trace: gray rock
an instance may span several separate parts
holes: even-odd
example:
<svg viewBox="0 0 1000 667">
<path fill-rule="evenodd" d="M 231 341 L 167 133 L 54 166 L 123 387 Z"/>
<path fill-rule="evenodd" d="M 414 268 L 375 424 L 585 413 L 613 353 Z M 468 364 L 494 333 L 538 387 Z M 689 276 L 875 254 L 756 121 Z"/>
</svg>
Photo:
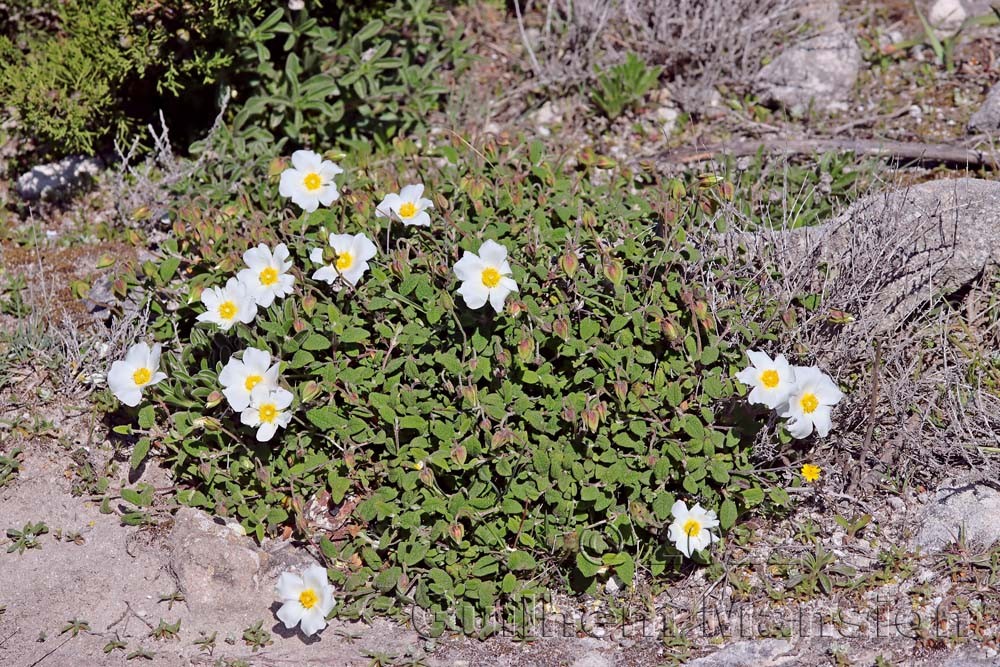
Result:
<svg viewBox="0 0 1000 667">
<path fill-rule="evenodd" d="M 571 667 L 613 667 L 615 662 L 611 659 L 597 652 L 590 652 L 577 659 L 572 663 Z"/>
<path fill-rule="evenodd" d="M 293 567 L 300 569 L 313 563 L 307 555 L 292 549 L 284 549 L 277 553 L 269 553 L 257 547 L 251 539 L 242 535 L 235 523 L 226 524 L 217 521 L 200 511 L 184 507 L 175 514 L 173 529 L 167 539 L 169 566 L 191 612 L 210 619 L 218 619 L 219 625 L 243 627 L 263 617 L 274 598 L 274 586 L 280 571 Z"/>
<path fill-rule="evenodd" d="M 928 552 L 936 552 L 956 542 L 960 531 L 964 528 L 967 542 L 988 547 L 1000 539 L 1000 492 L 990 486 L 971 484 L 951 484 L 939 488 L 931 502 L 925 507 L 919 520 L 920 528 L 913 543 Z"/>
<path fill-rule="evenodd" d="M 55 163 L 37 166 L 19 177 L 15 186 L 17 192 L 22 199 L 32 201 L 41 199 L 50 200 L 60 200 L 72 193 L 72 191 L 91 182 L 103 168 L 103 163 L 100 159 L 81 156 L 72 156 Z"/>
<path fill-rule="evenodd" d="M 1000 131 L 1000 84 L 996 84 L 989 92 L 981 108 L 971 117 L 968 126 L 969 133 L 981 132 L 990 133 Z"/>
<path fill-rule="evenodd" d="M 731 644 L 710 655 L 685 663 L 690 667 L 776 667 L 782 665 L 800 664 L 797 656 L 787 654 L 792 652 L 794 646 L 791 641 L 776 639 L 766 639 L 757 641 L 742 641 Z"/>
<path fill-rule="evenodd" d="M 845 310 L 856 318 L 851 330 L 868 340 L 876 333 L 890 331 L 934 297 L 952 293 L 976 278 L 987 267 L 1000 264 L 1000 183 L 978 179 L 966 178 L 934 181 L 861 198 L 835 219 L 817 226 L 769 233 L 733 235 L 752 251 L 776 255 L 776 263 L 788 267 L 828 266 L 830 272 L 815 271 L 816 288 L 843 296 Z"/>
<path fill-rule="evenodd" d="M 959 31 L 968 16 L 967 10 L 962 0 L 936 0 L 930 7 L 927 13 L 927 20 L 939 37 L 950 37 Z"/>
<path fill-rule="evenodd" d="M 854 88 L 862 62 L 862 54 L 853 38 L 839 22 L 828 23 L 820 33 L 786 49 L 758 72 L 756 84 L 758 94 L 767 102 L 780 104 L 795 114 L 803 114 L 810 106 L 823 110 L 846 109 L 848 99 Z"/>
</svg>

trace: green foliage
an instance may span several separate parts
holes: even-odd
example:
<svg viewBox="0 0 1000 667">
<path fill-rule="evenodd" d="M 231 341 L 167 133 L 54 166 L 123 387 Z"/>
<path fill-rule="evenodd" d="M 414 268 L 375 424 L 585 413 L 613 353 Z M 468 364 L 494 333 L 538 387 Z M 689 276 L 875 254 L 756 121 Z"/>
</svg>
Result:
<svg viewBox="0 0 1000 667">
<path fill-rule="evenodd" d="M 638 574 L 659 576 L 679 568 L 681 557 L 664 538 L 674 499 L 685 498 L 719 511 L 726 530 L 746 508 L 789 500 L 752 471 L 748 445 L 760 423 L 726 406 L 738 395 L 732 376 L 744 364 L 743 347 L 768 337 L 745 316 L 757 293 L 753 283 L 740 286 L 748 302 L 710 307 L 704 284 L 730 275 L 699 254 L 687 235 L 715 223 L 713 212 L 733 191 L 726 179 L 687 182 L 678 197 L 652 176 L 613 169 L 610 183 L 598 183 L 595 168 L 614 164 L 581 150 L 575 169 L 567 169 L 538 142 L 467 149 L 459 140 L 420 151 L 412 141 L 396 140 L 390 153 L 355 151 L 341 162 L 348 171 L 338 203 L 309 215 L 289 215 L 262 165 L 237 188 L 218 182 L 176 213 L 173 238 L 162 249 L 182 262 L 168 271 L 148 262 L 137 279 L 153 298 L 151 332 L 167 346 L 162 365 L 170 378 L 156 387 L 156 439 L 180 484 L 179 501 L 235 518 L 258 539 L 291 529 L 311 534 L 303 505 L 322 492 L 353 509 L 347 534 L 319 540 L 335 582 L 348 596 L 337 612 L 348 617 L 388 611 L 409 598 L 425 609 L 456 611 L 460 621 L 492 610 L 495 601 L 529 598 L 562 581 L 575 590 L 590 590 L 613 573 L 629 584 Z M 224 283 L 239 267 L 248 245 L 286 242 L 296 263 L 296 293 L 226 333 L 195 323 L 202 289 Z M 283 382 L 296 396 L 292 423 L 269 442 L 259 444 L 219 395 L 218 374 L 231 355 L 253 345 L 282 359 Z M 489 237 L 507 246 L 519 289 L 499 316 L 487 308 L 471 312 L 458 296 L 452 268 L 464 249 L 474 251 Z M 323 246 L 327 233 L 364 233 L 380 246 L 379 254 L 356 290 L 335 291 L 310 279 L 309 249 Z M 432 228 L 405 228 L 373 214 L 383 194 L 416 179 L 404 174 L 415 164 L 435 203 Z"/>
<path fill-rule="evenodd" d="M 432 0 L 403 0 L 386 6 L 384 16 L 366 12 L 342 16 L 338 26 L 325 25 L 301 11 L 290 18 L 277 9 L 258 25 L 249 19 L 242 19 L 238 35 L 244 45 L 239 58 L 253 65 L 250 96 L 234 120 L 237 133 L 250 126 L 266 128 L 277 137 L 286 136 L 299 145 L 315 145 L 327 142 L 329 137 L 348 139 L 360 137 L 387 138 L 420 124 L 437 105 L 447 89 L 440 83 L 440 72 L 461 59 L 466 43 L 450 35 L 445 14 L 435 10 Z M 279 43 L 281 48 L 268 48 Z"/>
<path fill-rule="evenodd" d="M 650 67 L 638 56 L 630 52 L 624 62 L 611 68 L 607 72 L 599 73 L 597 77 L 598 89 L 591 93 L 591 99 L 611 121 L 618 118 L 624 111 L 640 102 L 644 96 L 657 82 L 662 68 L 658 66 Z"/>
<path fill-rule="evenodd" d="M 7 547 L 7 553 L 12 553 L 16 551 L 22 555 L 26 549 L 40 548 L 41 544 L 38 539 L 42 535 L 48 533 L 49 529 L 44 522 L 38 522 L 34 524 L 28 523 L 24 525 L 22 529 L 8 528 L 5 535 L 11 540 L 11 544 Z"/>
<path fill-rule="evenodd" d="M 445 91 L 439 77 L 463 53 L 464 43 L 451 37 L 445 15 L 434 9 L 433 0 L 362 2 L 331 0 L 308 3 L 317 11 L 287 9 L 287 2 L 276 0 L 214 0 L 203 4 L 178 0 L 150 3 L 139 0 L 73 0 L 40 11 L 35 0 L 16 0 L 0 33 L 0 105 L 17 110 L 18 131 L 37 144 L 36 150 L 53 155 L 97 151 L 115 140 L 129 145 L 163 109 L 176 140 L 189 141 L 206 128 L 218 113 L 217 99 L 231 90 L 243 104 L 236 126 L 258 125 L 302 143 L 332 136 L 390 136 L 399 128 L 410 128 L 423 120 Z M 40 13 L 49 19 L 39 27 L 32 17 Z"/>
</svg>

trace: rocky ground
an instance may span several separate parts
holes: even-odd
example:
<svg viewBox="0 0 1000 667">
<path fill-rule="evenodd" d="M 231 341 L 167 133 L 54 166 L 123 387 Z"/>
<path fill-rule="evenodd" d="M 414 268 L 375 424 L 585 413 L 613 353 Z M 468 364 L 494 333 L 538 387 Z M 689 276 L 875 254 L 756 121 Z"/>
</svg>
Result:
<svg viewBox="0 0 1000 667">
<path fill-rule="evenodd" d="M 0 343 L 0 532 L 0 665 L 524 665 L 588 667 L 687 663 L 694 665 L 955 665 L 1000 664 L 1000 493 L 991 472 L 1000 443 L 987 413 L 973 451 L 957 452 L 927 441 L 926 424 L 874 431 L 875 447 L 894 452 L 900 475 L 854 485 L 844 451 L 833 445 L 818 454 L 830 473 L 821 485 L 796 493 L 796 510 L 788 517 L 758 518 L 738 528 L 716 554 L 720 570 L 696 569 L 666 593 L 655 594 L 641 583 L 630 591 L 610 586 L 600 598 L 550 600 L 523 637 L 508 628 L 489 639 L 422 636 L 422 619 L 333 624 L 320 638 L 306 642 L 275 619 L 272 591 L 277 573 L 315 560 L 304 546 L 281 540 L 257 544 L 217 518 L 171 505 L 169 475 L 152 465 L 127 478 L 127 452 L 109 435 L 100 407 L 90 404 L 91 376 L 104 368 L 120 333 L 109 336 L 99 306 L 112 295 L 107 262 L 135 262 L 145 251 L 113 228 L 114 179 L 97 173 L 98 188 L 70 203 L 22 203 L 55 196 L 71 179 L 95 173 L 101 165 L 74 163 L 29 174 L 1 192 L 10 207 L 0 223 L 0 329 L 12 333 Z M 464 116 L 480 133 L 527 131 L 558 145 L 586 144 L 626 160 L 658 159 L 664 172 L 689 167 L 705 156 L 672 163 L 666 156 L 752 141 L 760 148 L 811 159 L 810 140 L 838 141 L 884 159 L 866 189 L 983 174 L 955 202 L 945 198 L 958 187 L 950 179 L 933 202 L 914 195 L 894 208 L 896 221 L 955 220 L 954 212 L 971 203 L 960 225 L 939 224 L 915 240 L 912 227 L 883 234 L 926 250 L 918 278 L 958 295 L 936 335 L 983 348 L 981 377 L 996 373 L 998 224 L 993 138 L 1000 130 L 1000 100 L 997 27 L 965 25 L 966 18 L 989 14 L 986 2 L 947 0 L 921 5 L 941 40 L 957 34 L 953 69 L 934 62 L 934 47 L 908 2 L 813 3 L 814 36 L 774 54 L 744 96 L 717 91 L 692 102 L 670 86 L 652 94 L 644 108 L 595 132 L 580 120 L 583 95 L 549 99 L 524 81 L 525 51 L 515 23 L 492 5 L 469 11 L 481 61 L 469 76 L 487 91 L 507 86 L 515 93 L 484 106 L 469 100 Z M 96 479 L 106 475 L 114 486 L 143 481 L 162 491 L 139 525 L 131 525 L 125 503 L 100 504 Z M 26 279 L 27 305 L 15 308 L 13 278 Z M 965 159 L 924 159 L 942 148 L 966 150 Z M 886 140 L 906 142 L 916 154 L 893 153 Z M 940 263 L 938 241 L 962 261 Z M 885 301 L 872 300 L 863 318 L 885 310 Z M 831 225 L 834 241 L 855 215 Z M 102 289 L 74 294 L 77 279 Z M 899 282 L 866 286 L 876 297 Z M 985 413 L 997 408 L 996 399 L 980 396 Z M 850 230 L 846 253 L 859 233 Z"/>
</svg>

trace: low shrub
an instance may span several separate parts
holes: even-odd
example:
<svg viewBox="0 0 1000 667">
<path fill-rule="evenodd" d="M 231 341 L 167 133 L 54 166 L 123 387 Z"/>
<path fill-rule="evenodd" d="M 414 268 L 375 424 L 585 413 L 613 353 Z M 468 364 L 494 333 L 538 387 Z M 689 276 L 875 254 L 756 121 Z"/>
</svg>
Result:
<svg viewBox="0 0 1000 667">
<path fill-rule="evenodd" d="M 160 264 L 147 263 L 139 279 L 150 296 L 152 334 L 165 346 L 161 366 L 169 377 L 155 387 L 156 401 L 138 410 L 138 428 L 118 427 L 138 438 L 133 465 L 152 451 L 165 458 L 182 486 L 180 501 L 237 520 L 255 537 L 293 535 L 316 543 L 333 567 L 333 580 L 347 596 L 337 613 L 349 617 L 390 612 L 407 601 L 465 619 L 491 612 L 496 602 L 540 595 L 550 585 L 588 592 L 612 575 L 629 584 L 678 569 L 682 556 L 665 538 L 674 502 L 683 498 L 716 512 L 724 532 L 745 508 L 787 502 L 787 495 L 753 470 L 749 447 L 760 422 L 739 410 L 734 373 L 745 365 L 745 346 L 770 339 L 746 314 L 762 306 L 750 281 L 740 287 L 746 301 L 712 309 L 703 296 L 707 281 L 721 281 L 730 274 L 702 257 L 688 236 L 717 222 L 714 212 L 734 194 L 725 178 L 665 183 L 648 174 L 619 169 L 584 149 L 571 169 L 537 143 L 498 142 L 473 149 L 457 138 L 424 147 L 399 139 L 388 152 L 329 155 L 342 163 L 340 199 L 311 213 L 295 214 L 276 196 L 283 160 L 247 179 L 225 205 L 223 191 L 179 209 Z M 227 330 L 197 321 L 203 292 L 236 276 L 247 248 L 282 242 L 291 250 L 294 293 Z M 222 397 L 219 373 L 232 356 L 252 346 L 281 360 L 281 385 L 293 394 L 291 422 L 261 443 Z M 509 295 L 501 312 L 466 307 L 453 268 L 465 250 L 476 252 L 487 238 L 506 246 L 518 291 Z M 378 250 L 355 288 L 335 289 L 312 278 L 311 249 L 325 247 L 328 234 L 364 234 Z M 383 196 L 419 179 L 433 205 L 430 227 L 407 227 L 375 212 Z M 341 517 L 343 526 L 315 522 L 331 512 Z"/>
</svg>

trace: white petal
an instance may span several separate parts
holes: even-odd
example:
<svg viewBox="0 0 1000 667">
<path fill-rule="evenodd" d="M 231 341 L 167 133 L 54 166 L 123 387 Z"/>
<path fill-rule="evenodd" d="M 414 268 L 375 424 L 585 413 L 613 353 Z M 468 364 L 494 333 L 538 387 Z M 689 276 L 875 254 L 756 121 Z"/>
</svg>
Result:
<svg viewBox="0 0 1000 667">
<path fill-rule="evenodd" d="M 678 499 L 672 506 L 671 511 L 672 516 L 676 518 L 680 524 L 687 520 L 689 512 L 685 502 Z"/>
<path fill-rule="evenodd" d="M 256 433 L 256 439 L 260 442 L 266 442 L 270 440 L 276 432 L 277 428 L 276 424 L 272 423 L 261 423 Z"/>
<path fill-rule="evenodd" d="M 309 257 L 310 261 L 319 264 L 324 264 L 323 255 L 323 248 L 313 248 L 310 250 Z"/>
<path fill-rule="evenodd" d="M 302 579 L 305 587 L 314 589 L 318 593 L 328 586 L 328 579 L 327 570 L 321 566 L 317 565 L 312 565 L 303 572 Z"/>
<path fill-rule="evenodd" d="M 462 296 L 468 308 L 473 309 L 481 308 L 487 301 L 489 297 L 489 290 L 479 282 L 473 280 L 462 282 L 462 284 L 458 289 L 458 294 Z"/>
<path fill-rule="evenodd" d="M 134 368 L 138 368 L 149 367 L 150 350 L 148 344 L 144 342 L 140 342 L 130 347 L 126 354 L 125 363 Z"/>
<path fill-rule="evenodd" d="M 155 370 L 159 368 L 162 346 L 160 343 L 155 343 L 152 347 L 150 351 L 148 368 Z"/>
<path fill-rule="evenodd" d="M 246 349 L 243 354 L 242 360 L 247 370 L 247 374 L 254 374 L 263 375 L 267 370 L 271 363 L 271 357 L 270 352 L 251 347 Z"/>
<path fill-rule="evenodd" d="M 818 437 L 826 437 L 829 433 L 832 427 L 831 414 L 832 410 L 831 407 L 824 405 L 819 405 L 811 415 L 815 428 Z"/>
<path fill-rule="evenodd" d="M 262 243 L 255 248 L 251 248 L 245 251 L 243 255 L 243 259 L 246 265 L 251 269 L 259 271 L 269 266 L 272 262 L 272 257 L 268 246 Z"/>
<path fill-rule="evenodd" d="M 279 409 L 287 408 L 291 403 L 293 399 L 293 394 L 282 388 L 278 387 L 269 389 L 269 400 L 274 403 L 275 407 Z"/>
<path fill-rule="evenodd" d="M 329 237 L 329 244 L 335 251 L 338 255 L 347 252 L 351 252 L 354 248 L 354 243 L 355 237 L 348 234 L 331 234 Z"/>
<path fill-rule="evenodd" d="M 249 407 L 241 412 L 241 423 L 250 427 L 254 427 L 260 424 L 259 410 L 253 407 Z"/>
<path fill-rule="evenodd" d="M 222 392 L 231 407 L 235 412 L 246 413 L 250 403 L 250 394 L 242 384 L 235 384 L 232 386 L 223 388 Z M 255 425 L 244 420 L 243 424 Z M 241 422 L 243 417 L 241 414 Z"/>
<path fill-rule="evenodd" d="M 280 619 L 287 629 L 292 629 L 302 620 L 306 611 L 297 599 L 285 602 L 275 615 Z"/>
<path fill-rule="evenodd" d="M 125 388 L 118 392 L 114 392 L 116 397 L 124 404 L 130 407 L 135 407 L 142 401 L 142 393 L 140 389 L 136 387 L 132 388 Z"/>
<path fill-rule="evenodd" d="M 429 227 L 431 223 L 430 215 L 426 211 L 422 211 L 408 220 L 403 221 L 406 226 L 424 226 Z"/>
<path fill-rule="evenodd" d="M 468 281 L 481 280 L 481 274 L 484 267 L 484 264 L 478 256 L 466 250 L 464 254 L 455 265 L 453 269 L 456 276 L 460 281 Z"/>
<path fill-rule="evenodd" d="M 419 210 L 423 211 L 426 209 L 430 209 L 434 208 L 434 204 L 433 204 L 432 200 L 425 198 L 421 198 L 417 204 Z"/>
<path fill-rule="evenodd" d="M 807 437 L 813 432 L 813 423 L 808 417 L 804 416 L 790 418 L 785 425 L 791 436 L 797 439 L 802 439 Z"/>
<path fill-rule="evenodd" d="M 133 377 L 134 369 L 125 362 L 120 360 L 113 363 L 107 375 L 107 382 L 109 387 L 116 395 L 121 391 L 130 390 L 136 388 Z"/>
<path fill-rule="evenodd" d="M 498 314 L 502 312 L 506 296 L 511 292 L 499 286 L 490 290 L 489 291 L 489 298 L 491 305 Z"/>
<path fill-rule="evenodd" d="M 421 184 L 412 184 L 403 187 L 399 194 L 400 200 L 417 204 L 421 198 L 425 187 Z"/>
<path fill-rule="evenodd" d="M 506 277 L 502 277 L 499 283 L 499 287 L 506 289 L 509 292 L 518 292 L 518 287 L 516 282 L 512 278 L 504 276 Z"/>
<path fill-rule="evenodd" d="M 760 351 L 748 350 L 746 352 L 751 364 L 761 370 L 773 367 L 774 363 L 768 354 Z"/>
<path fill-rule="evenodd" d="M 363 234 L 359 234 L 354 237 L 353 248 L 356 260 L 366 262 L 376 256 L 377 252 L 377 246 Z"/>
<path fill-rule="evenodd" d="M 335 163 L 329 160 L 324 160 L 319 167 L 318 171 L 324 182 L 332 182 L 335 176 L 343 173 L 345 171 Z"/>
<path fill-rule="evenodd" d="M 330 284 L 334 283 L 339 274 L 333 266 L 325 266 L 313 272 L 312 279 L 319 281 L 324 281 Z"/>
<path fill-rule="evenodd" d="M 341 273 L 341 274 L 346 281 L 353 286 L 356 286 L 365 272 L 369 267 L 367 262 L 358 261 L 354 261 L 352 267 Z"/>
<path fill-rule="evenodd" d="M 311 636 L 325 628 L 327 624 L 320 607 L 317 605 L 305 612 L 301 619 L 300 628 L 305 636 Z"/>
<path fill-rule="evenodd" d="M 324 206 L 328 206 L 339 198 L 339 192 L 335 184 L 331 182 L 331 183 L 322 187 L 318 194 L 317 198 L 318 202 Z"/>
<path fill-rule="evenodd" d="M 486 240 L 479 249 L 478 255 L 485 264 L 489 266 L 499 267 L 507 258 L 507 249 L 501 245 L 492 240 Z"/>
<path fill-rule="evenodd" d="M 245 379 L 246 372 L 244 363 L 234 357 L 230 357 L 230 359 L 219 375 L 219 382 L 223 387 L 241 385 Z"/>
<path fill-rule="evenodd" d="M 279 194 L 283 197 L 294 197 L 302 190 L 301 183 L 303 176 L 297 169 L 287 169 L 280 175 L 279 188 Z"/>
<path fill-rule="evenodd" d="M 150 381 L 146 386 L 150 386 L 160 382 L 163 380 L 167 379 L 167 374 L 163 372 L 156 372 L 152 377 Z"/>
<path fill-rule="evenodd" d="M 294 168 L 300 171 L 311 172 L 318 172 L 323 162 L 322 158 L 318 153 L 308 150 L 298 150 L 292 153 L 291 161 Z"/>
<path fill-rule="evenodd" d="M 306 587 L 302 577 L 291 572 L 284 572 L 280 575 L 276 585 L 276 594 L 281 601 L 298 600 L 302 592 Z"/>
</svg>

